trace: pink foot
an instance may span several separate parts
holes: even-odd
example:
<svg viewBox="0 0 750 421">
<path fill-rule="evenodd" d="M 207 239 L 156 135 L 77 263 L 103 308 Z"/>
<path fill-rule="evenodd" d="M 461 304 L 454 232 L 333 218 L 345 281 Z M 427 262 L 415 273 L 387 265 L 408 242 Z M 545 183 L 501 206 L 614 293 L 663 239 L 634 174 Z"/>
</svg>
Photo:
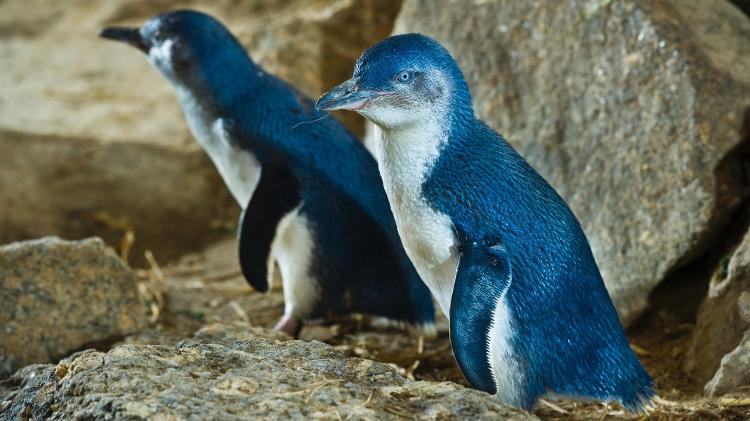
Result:
<svg viewBox="0 0 750 421">
<path fill-rule="evenodd" d="M 298 338 L 302 327 L 302 323 L 300 320 L 288 317 L 289 316 L 284 315 L 277 323 L 274 328 L 276 330 L 281 331 L 289 335 L 294 338 Z"/>
</svg>

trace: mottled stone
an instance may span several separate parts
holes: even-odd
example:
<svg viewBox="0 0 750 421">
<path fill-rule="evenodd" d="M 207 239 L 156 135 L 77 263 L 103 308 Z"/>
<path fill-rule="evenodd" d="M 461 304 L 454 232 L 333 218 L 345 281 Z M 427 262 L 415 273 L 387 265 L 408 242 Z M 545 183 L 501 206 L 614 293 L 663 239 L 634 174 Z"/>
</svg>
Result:
<svg viewBox="0 0 750 421">
<path fill-rule="evenodd" d="M 711 379 L 705 386 L 705 393 L 710 396 L 719 396 L 736 390 L 741 387 L 750 385 L 750 332 L 746 332 L 740 344 L 733 350 L 725 355 L 721 360 L 719 367 L 714 375 Z"/>
<path fill-rule="evenodd" d="M 4 377 L 26 364 L 55 361 L 79 349 L 113 341 L 142 328 L 148 324 L 147 310 L 138 297 L 136 276 L 99 238 L 71 242 L 49 237 L 43 239 L 12 244 L 0 247 L 0 337 L 0 377 Z"/>
<path fill-rule="evenodd" d="M 436 8 L 430 0 L 406 0 L 395 26 L 395 32 L 423 32 L 443 43 L 460 62 L 473 93 L 477 114 L 505 136 L 560 193 L 578 216 L 588 237 L 609 291 L 624 322 L 631 322 L 646 306 L 649 293 L 670 272 L 706 251 L 747 193 L 736 152 L 748 135 L 750 100 L 750 20 L 729 2 L 696 0 L 474 1 L 449 1 Z"/>
<path fill-rule="evenodd" d="M 495 420 L 536 420 L 536 417 L 521 410 L 505 407 L 489 395 L 448 382 L 408 381 L 388 365 L 358 358 L 347 358 L 327 345 L 317 342 L 290 341 L 280 342 L 264 338 L 224 343 L 183 342 L 175 347 L 152 345 L 123 345 L 106 353 L 91 351 L 83 352 L 54 366 L 35 367 L 16 373 L 6 390 L 0 390 L 0 418 L 17 419 L 25 414 L 40 419 L 97 419 L 120 420 L 161 419 L 283 419 L 287 420 L 334 419 L 378 420 L 406 418 L 424 420 L 462 419 Z"/>
<path fill-rule="evenodd" d="M 740 244 L 716 272 L 710 282 L 708 293 L 699 310 L 690 350 L 686 358 L 685 368 L 700 384 L 709 381 L 704 390 L 711 395 L 722 394 L 742 385 L 750 385 L 750 317 L 750 232 L 748 232 Z"/>
</svg>

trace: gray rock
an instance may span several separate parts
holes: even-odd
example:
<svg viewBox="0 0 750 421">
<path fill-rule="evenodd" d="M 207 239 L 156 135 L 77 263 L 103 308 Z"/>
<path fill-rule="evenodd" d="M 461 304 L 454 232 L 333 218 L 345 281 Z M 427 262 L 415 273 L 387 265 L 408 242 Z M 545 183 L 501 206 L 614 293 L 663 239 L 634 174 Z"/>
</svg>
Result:
<svg viewBox="0 0 750 421">
<path fill-rule="evenodd" d="M 706 393 L 713 395 L 722 394 L 742 385 L 750 385 L 750 318 L 750 233 L 749 231 L 724 266 L 718 270 L 711 280 L 708 293 L 699 310 L 690 348 L 685 365 L 686 370 L 700 383 L 709 382 L 705 388 Z"/>
<path fill-rule="evenodd" d="M 669 273 L 705 251 L 747 193 L 743 187 L 736 151 L 747 135 L 750 104 L 750 20 L 728 2 L 627 0 L 621 1 L 579 0 L 526 2 L 506 1 L 445 2 L 438 8 L 429 0 L 406 0 L 395 25 L 395 32 L 423 32 L 442 42 L 459 61 L 471 87 L 477 114 L 500 132 L 542 173 L 570 204 L 588 236 L 606 284 L 624 322 L 631 322 L 646 306 L 649 292 Z"/>
<path fill-rule="evenodd" d="M 55 361 L 77 350 L 99 344 L 111 342 L 145 327 L 148 323 L 147 309 L 139 299 L 136 276 L 99 238 L 71 242 L 49 237 L 43 239 L 12 244 L 0 247 L 0 367 L 0 377 L 5 377 L 23 365 L 34 363 Z"/>
<path fill-rule="evenodd" d="M 704 389 L 706 394 L 710 396 L 719 396 L 736 390 L 740 387 L 750 385 L 750 332 L 747 331 L 740 344 L 733 350 L 722 358 L 720 365 L 718 369 L 710 381 L 706 384 Z"/>
<path fill-rule="evenodd" d="M 246 322 L 236 321 L 221 323 L 213 323 L 205 325 L 195 333 L 194 338 L 210 342 L 226 342 L 242 340 L 261 339 L 271 339 L 281 341 L 289 340 L 292 338 L 283 332 L 253 326 Z"/>
<path fill-rule="evenodd" d="M 237 211 L 229 194 L 205 153 L 197 149 L 165 147 L 161 145 L 135 142 L 102 142 L 101 139 L 35 135 L 0 130 L 0 189 L 3 193 L 3 200 L 0 204 L 0 244 L 23 239 L 36 238 L 52 234 L 67 238 L 77 238 L 94 235 L 102 237 L 108 244 L 118 245 L 128 230 L 134 232 L 135 246 L 131 253 L 133 263 L 143 263 L 143 251 L 153 249 L 160 261 L 168 260 L 224 234 L 213 226 L 217 221 L 234 220 Z"/>
<path fill-rule="evenodd" d="M 123 345 L 106 353 L 88 351 L 41 370 L 37 367 L 17 373 L 4 391 L 0 391 L 0 418 L 19 419 L 31 416 L 41 419 L 99 419 L 118 420 L 157 419 L 281 419 L 296 420 L 319 419 L 358 419 L 373 420 L 406 418 L 425 420 L 446 419 L 537 420 L 533 415 L 501 405 L 489 395 L 447 382 L 440 383 L 408 381 L 388 365 L 358 358 L 347 358 L 327 345 L 317 342 L 290 341 L 280 342 L 265 338 L 223 343 L 184 342 L 174 347 L 154 345 Z"/>
</svg>

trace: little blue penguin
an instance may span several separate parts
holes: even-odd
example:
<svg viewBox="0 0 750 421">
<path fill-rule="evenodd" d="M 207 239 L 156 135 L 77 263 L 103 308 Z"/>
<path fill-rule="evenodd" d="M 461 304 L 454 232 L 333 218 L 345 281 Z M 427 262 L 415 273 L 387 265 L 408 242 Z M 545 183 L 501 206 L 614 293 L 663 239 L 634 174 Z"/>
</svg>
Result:
<svg viewBox="0 0 750 421">
<path fill-rule="evenodd" d="M 243 275 L 257 291 L 268 291 L 276 263 L 281 274 L 285 304 L 284 314 L 276 327 L 296 337 L 305 320 L 315 320 L 355 312 L 378 316 L 415 327 L 429 336 L 434 334 L 434 310 L 430 293 L 403 249 L 375 161 L 362 144 L 337 121 L 316 111 L 312 100 L 254 63 L 234 36 L 215 18 L 197 11 L 180 10 L 154 16 L 139 28 L 109 27 L 100 32 L 102 37 L 127 43 L 146 54 L 148 60 L 173 86 L 192 133 L 211 158 L 235 199 L 243 209 L 238 230 L 239 256 Z M 317 120 L 314 124 L 300 124 Z"/>
<path fill-rule="evenodd" d="M 474 115 L 469 88 L 459 67 L 447 50 L 434 40 L 418 33 L 389 37 L 366 50 L 356 64 L 352 78 L 324 94 L 315 105 L 320 110 L 352 109 L 375 124 L 378 166 L 405 249 L 449 321 L 451 345 L 461 372 L 474 387 L 496 395 L 503 403 L 531 409 L 540 397 L 619 401 L 629 410 L 640 411 L 649 406 L 654 393 L 652 380 L 630 348 L 579 221 L 556 191 L 500 136 Z"/>
</svg>

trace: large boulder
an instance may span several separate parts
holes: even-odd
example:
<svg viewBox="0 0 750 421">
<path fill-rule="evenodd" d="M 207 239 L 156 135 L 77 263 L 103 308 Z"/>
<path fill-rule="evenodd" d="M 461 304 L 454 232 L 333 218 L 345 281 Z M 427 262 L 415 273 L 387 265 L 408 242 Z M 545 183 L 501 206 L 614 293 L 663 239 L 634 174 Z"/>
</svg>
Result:
<svg viewBox="0 0 750 421">
<path fill-rule="evenodd" d="M 51 235 L 70 237 L 101 236 L 110 244 L 117 244 L 129 229 L 135 233 L 134 257 L 140 258 L 146 249 L 157 250 L 157 257 L 166 261 L 191 249 L 198 250 L 236 219 L 238 209 L 209 161 L 190 134 L 170 86 L 137 50 L 98 38 L 98 32 L 106 25 L 140 25 L 151 16 L 177 7 L 192 7 L 218 16 L 240 39 L 257 61 L 315 98 L 350 69 L 362 48 L 389 33 L 401 0 L 298 0 L 206 1 L 148 0 L 97 2 L 78 0 L 63 3 L 34 0 L 0 2 L 0 56 L 5 58 L 0 76 L 0 183 L 0 243 Z M 348 123 L 353 130 L 361 130 L 362 123 L 349 117 Z"/>
<path fill-rule="evenodd" d="M 686 360 L 686 370 L 700 383 L 706 383 L 705 392 L 710 395 L 719 395 L 736 389 L 741 386 L 750 385 L 750 231 L 731 256 L 715 274 L 711 280 L 707 296 L 699 310 L 690 350 Z"/>
<path fill-rule="evenodd" d="M 155 345 L 122 345 L 106 353 L 86 351 L 61 362 L 56 366 L 30 366 L 19 372 L 7 383 L 11 389 L 0 390 L 0 418 L 11 419 L 29 418 L 54 420 L 71 419 L 139 420 L 144 419 L 273 419 L 297 420 L 320 419 L 359 419 L 374 420 L 407 418 L 425 420 L 447 419 L 536 420 L 535 416 L 520 410 L 503 406 L 490 395 L 447 382 L 408 381 L 389 365 L 359 358 L 347 358 L 327 345 L 317 342 L 289 341 L 284 342 L 255 338 L 245 341 L 233 341 L 225 343 L 184 342 L 174 347 Z"/>
<path fill-rule="evenodd" d="M 16 243 L 0 247 L 0 361 L 0 378 L 8 376 L 22 366 L 33 363 L 57 361 L 73 352 L 84 348 L 113 342 L 148 325 L 148 311 L 139 296 L 136 276 L 118 256 L 99 239 L 70 242 L 51 237 L 38 240 Z"/>
<path fill-rule="evenodd" d="M 119 245 L 128 232 L 134 233 L 135 246 L 133 263 L 141 263 L 144 249 L 154 249 L 159 259 L 169 259 L 223 234 L 217 227 L 236 215 L 230 196 L 208 158 L 202 151 L 137 142 L 104 142 L 96 138 L 61 137 L 0 130 L 0 190 L 4 193 L 0 205 L 0 243 L 54 234 L 68 239 L 96 235 L 113 245 Z"/>
<path fill-rule="evenodd" d="M 447 2 L 436 8 L 430 0 L 406 0 L 395 26 L 395 32 L 423 32 L 442 42 L 461 64 L 473 93 L 475 108 L 480 117 L 502 133 L 569 202 L 588 236 L 609 291 L 624 322 L 630 322 L 646 307 L 649 292 L 676 268 L 687 263 L 707 250 L 747 193 L 738 157 L 750 125 L 750 20 L 729 2 L 696 0 L 552 1 L 519 2 L 515 1 L 465 2 Z"/>
</svg>

